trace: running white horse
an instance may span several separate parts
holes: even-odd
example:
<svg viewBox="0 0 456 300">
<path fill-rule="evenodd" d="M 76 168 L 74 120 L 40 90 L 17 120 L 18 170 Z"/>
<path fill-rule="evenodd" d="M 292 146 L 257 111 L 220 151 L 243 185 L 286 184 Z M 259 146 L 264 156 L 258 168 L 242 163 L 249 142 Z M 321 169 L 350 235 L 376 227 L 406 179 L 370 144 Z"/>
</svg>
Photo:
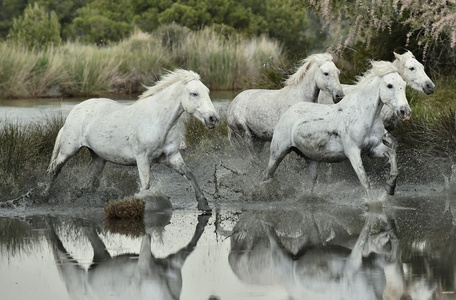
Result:
<svg viewBox="0 0 456 300">
<path fill-rule="evenodd" d="M 304 101 L 307 102 L 315 102 L 317 101 L 320 90 L 330 93 L 334 102 L 340 101 L 344 95 L 339 79 L 340 72 L 332 61 L 332 56 L 328 53 L 312 55 L 302 61 L 302 66 L 290 77 L 286 80 L 284 88 L 277 90 L 253 89 L 244 91 L 237 95 L 230 104 L 227 113 L 227 121 L 230 131 L 230 139 L 236 147 L 241 150 L 245 146 L 252 156 L 260 152 L 263 147 L 265 142 L 271 140 L 273 135 L 274 129 L 281 115 L 290 107 L 296 103 Z"/>
<path fill-rule="evenodd" d="M 408 51 L 402 54 L 394 53 L 395 59 L 393 63 L 397 68 L 399 73 L 410 88 L 428 95 L 432 94 L 435 88 L 435 84 L 431 80 L 424 70 L 424 66 L 416 59 L 412 52 Z M 381 116 L 386 129 L 390 131 L 394 129 L 398 122 L 399 118 L 394 111 L 387 106 L 384 106 L 381 111 Z M 334 103 L 330 94 L 323 92 L 319 94 L 318 103 L 330 104 Z M 342 85 L 345 94 L 350 93 L 352 85 Z"/>
<path fill-rule="evenodd" d="M 165 75 L 161 80 L 142 94 L 137 101 L 130 105 L 126 106 L 109 99 L 89 99 L 75 106 L 69 114 L 57 137 L 48 171 L 51 175 L 51 180 L 44 193 L 48 193 L 55 179 L 68 159 L 76 154 L 81 147 L 87 147 L 92 155 L 91 174 L 93 179 L 92 186 L 97 187 L 99 183 L 99 177 L 107 161 L 122 165 L 137 165 L 141 184 L 139 196 L 145 195 L 150 186 L 149 180 L 151 163 L 156 162 L 163 163 L 188 179 L 193 187 L 198 203 L 198 209 L 205 210 L 210 210 L 207 200 L 200 189 L 193 174 L 185 164 L 180 152 L 179 147 L 182 140 L 182 126 L 177 126 L 178 120 L 184 111 L 194 116 L 202 122 L 210 129 L 214 128 L 219 122 L 219 117 L 211 101 L 208 88 L 200 80 L 200 76 L 192 71 L 179 69 Z"/>
<path fill-rule="evenodd" d="M 388 157 L 390 165 L 390 174 L 386 181 L 386 191 L 393 196 L 398 174 L 396 159 L 396 151 L 392 148 L 385 146 L 382 141 L 384 131 L 384 127 L 380 117 L 380 112 L 384 104 L 390 107 L 403 119 L 410 119 L 411 111 L 405 93 L 406 84 L 399 74 L 397 68 L 390 62 L 378 61 L 380 62 L 372 62 L 372 69 L 365 73 L 354 87 L 352 92 L 345 96 L 344 100 L 336 104 L 329 105 L 303 102 L 296 104 L 282 115 L 275 129 L 270 148 L 270 157 L 268 166 L 265 171 L 264 182 L 272 177 L 283 158 L 291 151 L 295 151 L 304 157 L 309 164 L 312 181 L 312 191 L 317 177 L 317 169 L 319 162 L 336 162 L 349 159 L 364 189 L 371 199 L 369 182 L 361 160 L 361 151 L 369 151 L 373 157 Z"/>
</svg>

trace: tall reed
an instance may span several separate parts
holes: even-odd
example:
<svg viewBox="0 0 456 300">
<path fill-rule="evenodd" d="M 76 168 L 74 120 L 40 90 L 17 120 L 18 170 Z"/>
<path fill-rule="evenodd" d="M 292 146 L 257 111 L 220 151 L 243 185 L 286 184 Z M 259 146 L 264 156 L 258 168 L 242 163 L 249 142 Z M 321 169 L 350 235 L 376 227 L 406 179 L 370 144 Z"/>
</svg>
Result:
<svg viewBox="0 0 456 300">
<path fill-rule="evenodd" d="M 138 93 L 142 91 L 142 84 L 150 85 L 159 78 L 164 71 L 176 68 L 182 68 L 194 70 L 200 74 L 204 83 L 212 90 L 230 90 L 244 88 L 246 79 L 258 77 L 261 66 L 271 57 L 283 58 L 282 48 L 278 43 L 265 37 L 246 38 L 235 34 L 225 35 L 218 33 L 213 28 L 206 28 L 197 32 L 193 32 L 177 24 L 163 26 L 150 34 L 136 32 L 130 37 L 118 43 L 100 47 L 73 42 L 68 42 L 62 45 L 43 49 L 28 49 L 19 45 L 0 41 L 0 98 L 56 97 L 69 96 L 88 96 L 112 93 Z"/>
</svg>

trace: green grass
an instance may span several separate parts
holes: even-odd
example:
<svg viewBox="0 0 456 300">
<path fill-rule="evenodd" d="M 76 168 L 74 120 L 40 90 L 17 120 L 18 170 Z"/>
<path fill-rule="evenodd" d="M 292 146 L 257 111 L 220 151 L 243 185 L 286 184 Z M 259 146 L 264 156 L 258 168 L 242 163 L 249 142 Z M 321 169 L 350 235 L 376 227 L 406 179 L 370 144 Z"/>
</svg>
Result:
<svg viewBox="0 0 456 300">
<path fill-rule="evenodd" d="M 456 78 L 450 77 L 445 77 L 436 81 L 436 91 L 431 95 L 426 95 L 413 91 L 408 91 L 407 95 L 412 111 L 412 118 L 408 121 L 399 123 L 398 127 L 393 131 L 393 135 L 398 139 L 403 148 L 414 149 L 427 156 L 439 156 L 452 157 L 456 152 L 456 128 L 455 123 L 456 101 L 456 92 L 454 85 Z"/>
<path fill-rule="evenodd" d="M 141 84 L 150 85 L 158 79 L 162 73 L 175 68 L 181 68 L 193 70 L 200 74 L 203 82 L 212 90 L 225 90 L 240 89 L 246 86 L 246 78 L 258 77 L 260 68 L 271 56 L 279 58 L 283 56 L 282 49 L 278 43 L 265 37 L 244 38 L 237 35 L 223 35 L 210 28 L 194 32 L 175 24 L 162 26 L 151 34 L 137 32 L 127 39 L 118 43 L 100 47 L 73 42 L 40 50 L 27 48 L 13 43 L 0 42 L 0 98 L 60 97 L 67 96 L 94 96 L 112 93 L 138 93 L 142 91 Z"/>
</svg>

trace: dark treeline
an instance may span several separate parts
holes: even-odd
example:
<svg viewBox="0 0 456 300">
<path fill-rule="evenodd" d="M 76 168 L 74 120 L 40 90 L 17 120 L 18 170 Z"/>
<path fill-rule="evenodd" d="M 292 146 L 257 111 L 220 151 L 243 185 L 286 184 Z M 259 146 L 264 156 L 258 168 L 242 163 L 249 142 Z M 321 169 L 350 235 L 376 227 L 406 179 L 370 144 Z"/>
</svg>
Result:
<svg viewBox="0 0 456 300">
<path fill-rule="evenodd" d="M 101 45 L 119 41 L 130 36 L 136 28 L 144 32 L 152 32 L 163 24 L 176 23 L 195 31 L 209 26 L 214 28 L 222 34 L 240 33 L 248 37 L 266 35 L 281 42 L 292 56 L 301 57 L 307 54 L 311 48 L 319 47 L 322 33 L 320 29 L 310 25 L 306 10 L 290 1 L 276 0 L 246 0 L 242 1 L 226 0 L 204 0 L 184 1 L 162 0 L 115 0 L 3 0 L 0 12 L 0 37 L 4 39 L 11 37 L 18 28 L 14 28 L 14 20 L 23 18 L 25 9 L 38 4 L 48 15 L 55 14 L 59 23 L 60 38 L 64 41 L 76 41 Z"/>
</svg>

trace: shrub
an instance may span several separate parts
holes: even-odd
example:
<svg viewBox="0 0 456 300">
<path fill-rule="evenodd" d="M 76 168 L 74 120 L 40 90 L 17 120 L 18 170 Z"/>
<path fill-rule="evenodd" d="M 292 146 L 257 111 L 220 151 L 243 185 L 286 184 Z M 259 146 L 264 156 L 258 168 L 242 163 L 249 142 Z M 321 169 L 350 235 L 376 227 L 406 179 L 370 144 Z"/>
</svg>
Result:
<svg viewBox="0 0 456 300">
<path fill-rule="evenodd" d="M 35 3 L 33 4 L 29 4 L 24 11 L 24 15 L 13 20 L 13 25 L 9 33 L 9 38 L 14 41 L 23 45 L 25 45 L 30 49 L 38 48 L 39 49 L 44 48 L 50 45 L 57 45 L 61 43 L 60 30 L 60 24 L 56 14 L 52 11 L 49 15 L 44 8 Z"/>
</svg>

